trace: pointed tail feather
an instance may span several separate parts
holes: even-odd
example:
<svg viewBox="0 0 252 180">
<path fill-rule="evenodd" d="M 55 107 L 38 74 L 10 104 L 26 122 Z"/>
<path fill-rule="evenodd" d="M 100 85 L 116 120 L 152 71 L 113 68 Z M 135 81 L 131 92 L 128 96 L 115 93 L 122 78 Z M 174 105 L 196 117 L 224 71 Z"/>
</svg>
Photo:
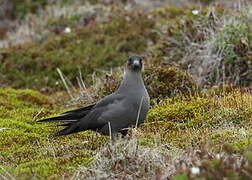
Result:
<svg viewBox="0 0 252 180">
<path fill-rule="evenodd" d="M 79 132 L 81 131 L 78 125 L 79 124 L 71 124 L 71 125 L 55 133 L 50 136 L 51 137 L 55 137 L 59 136 L 66 135 Z"/>
<path fill-rule="evenodd" d="M 60 121 L 61 123 L 62 124 L 57 124 L 54 126 L 65 126 L 65 128 L 51 135 L 50 137 L 54 137 L 59 136 L 66 135 L 79 132 L 88 129 L 88 122 L 84 122 L 80 123 L 80 119 L 81 120 L 88 114 L 95 104 L 93 104 L 88 106 L 80 108 L 65 112 L 58 116 L 47 118 L 37 121 L 38 122 L 55 122 Z"/>
<path fill-rule="evenodd" d="M 52 117 L 43 119 L 41 120 L 36 121 L 39 122 L 49 122 L 60 121 L 71 122 L 69 121 L 75 122 L 79 120 L 76 120 L 76 116 L 72 115 L 65 114 L 65 115 L 63 114 L 61 115 Z M 80 118 L 79 116 L 78 118 Z"/>
</svg>

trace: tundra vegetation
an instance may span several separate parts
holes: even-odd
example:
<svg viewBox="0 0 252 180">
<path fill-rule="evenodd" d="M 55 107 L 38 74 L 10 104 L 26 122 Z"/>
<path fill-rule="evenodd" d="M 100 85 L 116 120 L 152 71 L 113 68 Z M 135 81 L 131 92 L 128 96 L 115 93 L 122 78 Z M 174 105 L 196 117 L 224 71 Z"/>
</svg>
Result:
<svg viewBox="0 0 252 180">
<path fill-rule="evenodd" d="M 249 0 L 224 2 L 220 0 L 140 1 L 134 0 L 107 1 L 101 0 L 91 1 L 74 1 L 70 0 L 50 1 L 46 0 L 32 1 L 3 0 L 1 4 L 0 28 L 0 179 L 163 179 L 168 178 L 176 180 L 199 179 L 252 179 L 252 151 L 251 147 L 252 123 L 252 96 L 251 89 L 252 72 L 252 4 Z M 112 143 L 108 137 L 89 131 L 56 138 L 47 137 L 59 128 L 45 124 L 37 124 L 36 120 L 55 115 L 75 107 L 91 104 L 115 90 L 122 78 L 123 64 L 131 53 L 139 53 L 145 57 L 144 81 L 151 97 L 151 108 L 144 124 L 135 129 L 131 129 L 127 137 L 118 139 Z"/>
</svg>

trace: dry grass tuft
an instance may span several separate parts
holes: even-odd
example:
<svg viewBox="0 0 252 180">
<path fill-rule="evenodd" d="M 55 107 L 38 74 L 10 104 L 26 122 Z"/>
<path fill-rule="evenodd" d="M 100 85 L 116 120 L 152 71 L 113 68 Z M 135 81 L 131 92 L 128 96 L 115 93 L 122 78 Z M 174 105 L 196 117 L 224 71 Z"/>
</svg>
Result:
<svg viewBox="0 0 252 180">
<path fill-rule="evenodd" d="M 161 178 L 162 171 L 165 167 L 169 167 L 166 163 L 166 159 L 168 156 L 166 152 L 162 152 L 159 146 L 152 148 L 145 147 L 140 144 L 136 129 L 133 129 L 133 133 L 131 137 L 128 137 L 124 139 L 118 139 L 114 142 L 109 142 L 98 152 L 93 161 L 88 168 L 80 168 L 76 173 L 74 179 L 124 179 L 122 178 L 131 179 L 157 179 Z"/>
<path fill-rule="evenodd" d="M 199 149 L 191 149 L 183 150 L 175 148 L 166 144 L 160 144 L 160 140 L 156 139 L 155 143 L 152 147 L 144 146 L 141 143 L 139 136 L 140 131 L 133 129 L 131 136 L 124 139 L 118 139 L 114 142 L 109 142 L 102 147 L 97 153 L 93 160 L 88 167 L 81 167 L 77 170 L 72 178 L 75 179 L 132 179 L 178 179 L 182 176 L 189 179 L 200 178 L 221 179 L 225 178 L 248 179 L 252 177 L 251 162 L 251 152 L 249 151 L 242 154 L 230 152 L 226 146 L 222 146 L 222 150 L 218 153 L 213 150 L 211 143 L 204 142 Z"/>
</svg>

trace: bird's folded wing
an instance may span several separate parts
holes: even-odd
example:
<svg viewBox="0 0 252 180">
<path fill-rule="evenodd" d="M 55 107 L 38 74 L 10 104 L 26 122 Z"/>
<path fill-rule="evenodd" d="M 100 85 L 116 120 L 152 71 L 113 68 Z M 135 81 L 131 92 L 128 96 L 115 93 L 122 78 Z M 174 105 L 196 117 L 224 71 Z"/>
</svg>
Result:
<svg viewBox="0 0 252 180">
<path fill-rule="evenodd" d="M 88 113 L 88 114 L 80 119 L 79 119 L 74 122 L 60 124 L 59 126 L 66 126 L 65 128 L 59 131 L 52 135 L 53 136 L 58 136 L 70 134 L 75 133 L 86 130 L 96 130 L 102 128 L 105 124 L 106 126 L 106 121 L 98 121 L 99 117 L 101 116 L 109 110 L 110 110 L 111 105 L 114 106 L 124 98 L 120 95 L 114 94 L 115 95 L 111 95 L 107 96 L 100 101 L 94 106 L 92 108 Z M 117 110 L 115 109 L 114 109 L 115 111 Z"/>
<path fill-rule="evenodd" d="M 114 93 L 105 97 L 97 103 L 86 117 L 80 120 L 80 124 L 82 121 L 83 123 L 89 121 L 89 128 L 93 129 L 98 128 L 102 126 L 108 122 L 108 120 L 103 121 L 102 122 L 100 117 L 101 117 L 108 113 L 112 115 L 112 114 L 119 113 L 119 110 L 122 108 L 121 105 L 124 100 L 125 99 L 123 95 Z"/>
</svg>

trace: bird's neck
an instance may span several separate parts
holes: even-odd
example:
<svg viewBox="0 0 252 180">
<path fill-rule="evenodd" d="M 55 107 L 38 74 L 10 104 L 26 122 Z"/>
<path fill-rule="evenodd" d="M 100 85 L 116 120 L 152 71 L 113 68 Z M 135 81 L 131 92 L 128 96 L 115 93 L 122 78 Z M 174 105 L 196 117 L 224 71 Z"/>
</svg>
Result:
<svg viewBox="0 0 252 180">
<path fill-rule="evenodd" d="M 119 92 L 123 90 L 125 93 L 125 89 L 127 92 L 127 90 L 131 91 L 134 90 L 132 91 L 137 91 L 137 89 L 140 89 L 143 85 L 144 87 L 144 84 L 142 78 L 141 72 L 139 71 L 126 70 L 125 74 L 124 75 L 123 80 L 118 89 L 118 93 Z"/>
</svg>

